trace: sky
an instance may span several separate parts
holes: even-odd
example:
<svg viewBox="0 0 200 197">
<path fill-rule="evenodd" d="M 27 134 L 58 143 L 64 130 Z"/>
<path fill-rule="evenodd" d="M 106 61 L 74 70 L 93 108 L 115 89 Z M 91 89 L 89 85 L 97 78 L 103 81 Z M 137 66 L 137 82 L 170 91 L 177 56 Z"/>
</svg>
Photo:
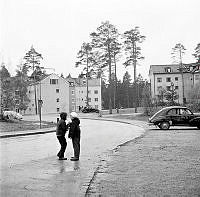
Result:
<svg viewBox="0 0 200 197">
<path fill-rule="evenodd" d="M 55 68 L 55 73 L 59 74 L 63 73 L 66 77 L 70 72 L 73 77 L 77 77 L 81 70 L 74 67 L 77 60 L 77 54 L 83 42 L 88 42 L 90 33 L 94 32 L 103 22 L 107 21 L 116 26 L 120 33 L 127 31 L 139 26 L 141 35 L 146 36 L 146 40 L 139 46 L 142 48 L 142 53 L 145 59 L 139 62 L 137 69 L 137 76 L 140 72 L 143 77 L 148 79 L 149 66 L 155 64 L 169 64 L 173 63 L 171 56 L 172 48 L 178 43 L 182 43 L 187 50 L 183 59 L 184 64 L 196 61 L 192 55 L 197 44 L 200 43 L 200 33 L 199 16 L 200 0 L 0 0 L 0 6 L 1 10 L 0 23 L 0 62 L 6 63 L 8 69 L 11 74 L 15 74 L 15 71 L 23 58 L 25 53 L 29 51 L 32 45 L 36 51 L 42 54 L 43 58 L 41 65 L 47 68 Z M 125 68 L 120 61 L 118 62 L 117 77 L 121 79 L 127 69 L 133 79 L 133 67 Z M 46 72 L 53 72 L 51 69 Z"/>
</svg>

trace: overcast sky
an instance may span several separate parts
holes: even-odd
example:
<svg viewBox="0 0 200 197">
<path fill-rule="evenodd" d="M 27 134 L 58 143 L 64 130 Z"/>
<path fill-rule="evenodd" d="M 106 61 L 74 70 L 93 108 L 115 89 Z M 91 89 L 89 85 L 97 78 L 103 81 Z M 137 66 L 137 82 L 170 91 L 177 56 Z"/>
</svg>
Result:
<svg viewBox="0 0 200 197">
<path fill-rule="evenodd" d="M 65 77 L 69 73 L 75 77 L 79 74 L 79 70 L 74 67 L 76 59 L 76 55 L 82 43 L 89 41 L 89 34 L 104 22 L 108 20 L 117 27 L 120 33 L 133 28 L 139 25 L 141 34 L 146 36 L 146 40 L 141 46 L 143 55 L 145 56 L 145 60 L 141 61 L 138 67 L 138 73 L 141 73 L 146 79 L 148 76 L 148 72 L 150 64 L 167 64 L 172 63 L 171 52 L 176 43 L 181 42 L 187 50 L 183 60 L 185 63 L 194 62 L 193 54 L 195 48 L 200 41 L 200 33 L 199 16 L 200 0 L 1 0 L 1 38 L 0 61 L 6 63 L 10 72 L 14 74 L 17 65 L 32 45 L 38 52 L 42 54 L 44 59 L 41 64 L 45 67 L 50 67 L 55 68 L 57 74 L 63 73 Z M 125 70 L 122 65 L 118 70 L 118 76 L 120 77 L 124 74 Z M 133 68 L 128 69 L 133 79 Z"/>
</svg>

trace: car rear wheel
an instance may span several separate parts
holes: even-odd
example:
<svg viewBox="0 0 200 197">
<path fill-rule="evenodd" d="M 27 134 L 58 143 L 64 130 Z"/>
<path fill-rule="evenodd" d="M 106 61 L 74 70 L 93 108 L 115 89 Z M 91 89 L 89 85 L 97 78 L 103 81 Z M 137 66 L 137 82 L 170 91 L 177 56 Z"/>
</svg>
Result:
<svg viewBox="0 0 200 197">
<path fill-rule="evenodd" d="M 160 129 L 164 130 L 168 130 L 170 127 L 170 126 L 169 122 L 162 122 L 159 126 Z"/>
</svg>

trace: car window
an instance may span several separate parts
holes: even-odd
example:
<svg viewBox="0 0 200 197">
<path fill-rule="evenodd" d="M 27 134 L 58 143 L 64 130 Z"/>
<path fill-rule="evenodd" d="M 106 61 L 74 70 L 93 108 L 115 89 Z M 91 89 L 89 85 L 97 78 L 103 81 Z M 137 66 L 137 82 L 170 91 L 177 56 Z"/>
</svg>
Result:
<svg viewBox="0 0 200 197">
<path fill-rule="evenodd" d="M 169 110 L 167 114 L 170 115 L 177 115 L 177 110 L 176 109 L 172 109 L 170 110 Z"/>
<path fill-rule="evenodd" d="M 191 115 L 192 114 L 190 110 L 186 109 L 180 109 L 180 115 Z"/>
</svg>

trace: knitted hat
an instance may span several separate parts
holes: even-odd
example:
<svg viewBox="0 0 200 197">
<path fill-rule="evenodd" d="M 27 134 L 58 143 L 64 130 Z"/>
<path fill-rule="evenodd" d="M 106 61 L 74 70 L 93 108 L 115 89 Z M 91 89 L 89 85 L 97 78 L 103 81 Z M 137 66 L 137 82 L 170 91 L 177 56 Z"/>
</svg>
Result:
<svg viewBox="0 0 200 197">
<path fill-rule="evenodd" d="M 70 114 L 73 118 L 77 118 L 78 116 L 79 115 L 75 112 L 71 112 Z"/>
</svg>

